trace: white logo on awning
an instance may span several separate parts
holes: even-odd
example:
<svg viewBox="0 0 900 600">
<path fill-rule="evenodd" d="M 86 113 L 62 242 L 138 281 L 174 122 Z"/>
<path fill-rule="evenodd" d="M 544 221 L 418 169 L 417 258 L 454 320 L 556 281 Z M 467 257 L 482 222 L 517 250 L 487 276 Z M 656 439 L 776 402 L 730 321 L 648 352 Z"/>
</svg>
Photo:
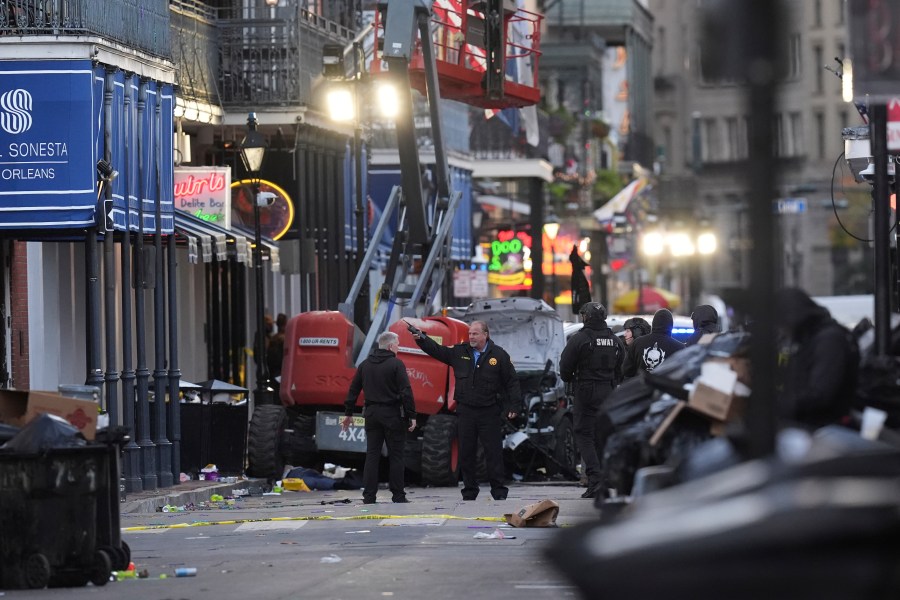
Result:
<svg viewBox="0 0 900 600">
<path fill-rule="evenodd" d="M 27 90 L 21 89 L 4 92 L 0 97 L 0 127 L 9 134 L 19 134 L 28 131 L 32 125 L 32 96 Z"/>
</svg>

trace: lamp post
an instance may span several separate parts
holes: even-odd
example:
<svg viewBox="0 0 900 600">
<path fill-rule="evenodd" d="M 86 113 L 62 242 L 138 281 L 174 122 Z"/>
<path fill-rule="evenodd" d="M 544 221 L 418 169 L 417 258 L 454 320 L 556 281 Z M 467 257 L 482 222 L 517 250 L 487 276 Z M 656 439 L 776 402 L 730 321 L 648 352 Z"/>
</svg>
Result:
<svg viewBox="0 0 900 600">
<path fill-rule="evenodd" d="M 546 218 L 543 228 L 545 233 L 551 244 L 552 272 L 551 270 L 552 284 L 551 291 L 552 289 L 553 306 L 556 306 L 557 289 L 556 272 L 556 262 L 555 241 L 560 228 L 560 224 L 558 218 L 552 214 Z"/>
<path fill-rule="evenodd" d="M 254 352 L 256 359 L 256 383 L 255 400 L 257 405 L 271 403 L 271 389 L 266 358 L 264 286 L 262 260 L 262 239 L 260 223 L 260 209 L 259 176 L 267 147 L 266 139 L 257 129 L 258 123 L 256 113 L 249 113 L 247 122 L 248 130 L 240 146 L 241 157 L 245 168 L 253 182 L 254 248 L 253 256 L 256 293 L 256 345 Z"/>
</svg>

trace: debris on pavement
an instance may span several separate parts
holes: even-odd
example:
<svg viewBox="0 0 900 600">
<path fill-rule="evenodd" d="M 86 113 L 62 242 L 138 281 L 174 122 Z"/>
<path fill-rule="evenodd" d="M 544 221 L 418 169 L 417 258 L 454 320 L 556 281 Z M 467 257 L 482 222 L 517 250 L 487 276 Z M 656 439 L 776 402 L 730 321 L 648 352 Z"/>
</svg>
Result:
<svg viewBox="0 0 900 600">
<path fill-rule="evenodd" d="M 525 506 L 515 513 L 508 513 L 504 515 L 507 523 L 513 527 L 556 527 L 556 521 L 559 511 L 559 504 L 553 500 L 546 499 Z"/>
</svg>

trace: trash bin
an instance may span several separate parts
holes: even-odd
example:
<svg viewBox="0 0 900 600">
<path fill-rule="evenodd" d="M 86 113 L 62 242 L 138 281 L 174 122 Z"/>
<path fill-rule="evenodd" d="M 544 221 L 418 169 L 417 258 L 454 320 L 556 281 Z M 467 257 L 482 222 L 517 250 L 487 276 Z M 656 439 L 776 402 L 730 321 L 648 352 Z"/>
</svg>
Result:
<svg viewBox="0 0 900 600">
<path fill-rule="evenodd" d="M 97 513 L 101 495 L 108 493 L 108 448 L 102 444 L 79 447 L 54 449 L 41 454 L 0 453 L 0 550 L 0 569 L 4 588 L 42 588 L 48 585 L 71 586 L 84 585 L 89 581 L 102 586 L 108 581 L 112 567 L 112 557 L 97 545 Z"/>
<path fill-rule="evenodd" d="M 208 464 L 212 463 L 216 465 L 219 474 L 240 475 L 244 472 L 248 416 L 248 407 L 246 403 L 235 405 L 227 403 L 201 403 L 181 403 L 181 470 L 188 473 L 197 473 Z"/>
</svg>

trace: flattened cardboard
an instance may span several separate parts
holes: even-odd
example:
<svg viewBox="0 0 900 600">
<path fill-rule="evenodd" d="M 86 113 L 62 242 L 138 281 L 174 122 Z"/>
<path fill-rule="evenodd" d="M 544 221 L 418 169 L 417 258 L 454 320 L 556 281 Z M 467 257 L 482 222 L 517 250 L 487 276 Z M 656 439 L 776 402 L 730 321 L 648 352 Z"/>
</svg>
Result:
<svg viewBox="0 0 900 600">
<path fill-rule="evenodd" d="M 674 406 L 669 413 L 650 438 L 649 445 L 652 447 L 657 445 L 665 433 L 671 426 L 685 407 L 688 404 L 684 401 L 678 401 Z"/>
<path fill-rule="evenodd" d="M 507 513 L 504 516 L 508 524 L 514 527 L 556 527 L 556 520 L 559 511 L 559 507 L 558 503 L 552 500 L 542 500 L 542 501 L 524 506 L 516 513 Z"/>
</svg>

